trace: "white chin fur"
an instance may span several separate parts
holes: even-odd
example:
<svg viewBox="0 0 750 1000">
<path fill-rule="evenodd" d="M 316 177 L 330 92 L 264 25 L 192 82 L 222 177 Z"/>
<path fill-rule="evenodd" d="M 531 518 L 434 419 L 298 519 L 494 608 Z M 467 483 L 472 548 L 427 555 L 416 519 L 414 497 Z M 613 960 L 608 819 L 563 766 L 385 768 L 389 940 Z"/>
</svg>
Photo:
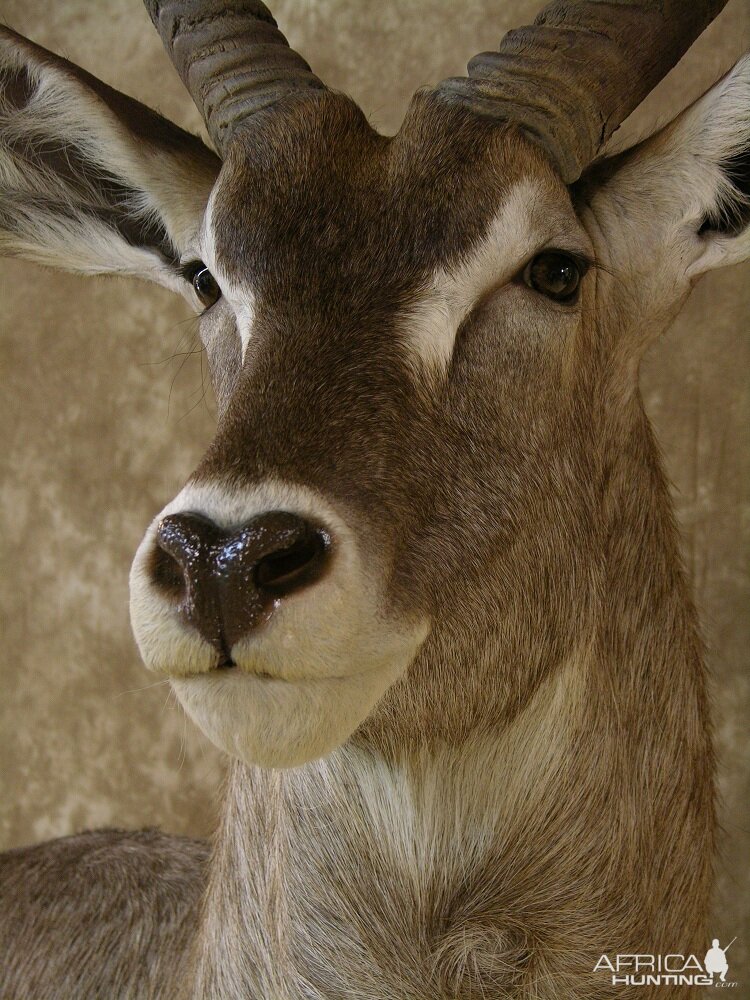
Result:
<svg viewBox="0 0 750 1000">
<path fill-rule="evenodd" d="M 232 493 L 218 486 L 188 486 L 155 518 L 136 554 L 131 573 L 131 617 L 134 632 L 143 660 L 150 669 L 169 676 L 176 694 L 193 721 L 219 748 L 247 763 L 270 767 L 293 767 L 324 755 L 343 743 L 362 722 L 388 687 L 404 673 L 428 631 L 426 622 L 394 623 L 379 614 L 378 587 L 371 582 L 375 572 L 365 574 L 352 531 L 317 495 L 281 484 L 266 483 L 251 491 Z M 219 655 L 192 629 L 180 623 L 172 603 L 152 587 L 146 566 L 159 521 L 169 513 L 188 510 L 206 515 L 223 527 L 234 527 L 267 510 L 285 510 L 323 520 L 335 538 L 334 564 L 318 583 L 283 600 L 269 620 L 232 648 L 235 668 L 213 671 Z"/>
<path fill-rule="evenodd" d="M 370 712 L 378 700 L 409 664 L 403 662 L 352 676 L 289 682 L 247 674 L 237 669 L 172 680 L 175 693 L 190 717 L 209 739 L 222 750 L 250 765 L 278 768 L 298 766 L 325 755 L 344 743 Z"/>
</svg>

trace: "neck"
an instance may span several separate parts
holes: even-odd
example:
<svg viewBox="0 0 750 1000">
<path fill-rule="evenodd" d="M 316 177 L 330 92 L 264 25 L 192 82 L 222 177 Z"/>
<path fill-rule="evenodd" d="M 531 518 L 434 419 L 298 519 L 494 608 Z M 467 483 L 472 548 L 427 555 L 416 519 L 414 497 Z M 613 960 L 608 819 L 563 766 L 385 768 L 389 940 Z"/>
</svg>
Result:
<svg viewBox="0 0 750 1000">
<path fill-rule="evenodd" d="M 531 844 L 527 833 L 546 808 L 563 745 L 552 727 L 561 710 L 580 716 L 579 676 L 585 673 L 585 663 L 571 663 L 537 693 L 531 704 L 502 735 L 474 735 L 462 745 L 423 746 L 389 758 L 367 747 L 346 746 L 326 759 L 292 771 L 264 772 L 234 764 L 215 857 L 205 922 L 201 975 L 213 984 L 218 968 L 235 967 L 237 994 L 264 997 L 442 997 L 449 984 L 436 988 L 441 979 L 461 979 L 468 964 L 522 964 L 529 951 L 528 928 L 487 919 L 487 906 L 495 910 L 502 895 L 508 905 L 534 866 L 542 875 L 543 851 L 528 850 L 523 876 L 513 870 L 518 860 L 508 848 L 515 843 Z M 214 995 L 203 980 L 197 995 Z M 313 984 L 317 992 L 305 993 L 305 984 Z"/>
<path fill-rule="evenodd" d="M 354 741 L 324 759 L 294 770 L 269 772 L 233 765 L 197 947 L 195 996 L 241 995 L 282 1000 L 304 998 L 479 998 L 505 991 L 518 997 L 597 996 L 591 970 L 602 953 L 700 950 L 712 831 L 711 768 L 699 654 L 692 614 L 674 549 L 676 542 L 661 478 L 656 468 L 651 490 L 658 503 L 608 541 L 612 554 L 604 564 L 601 607 L 588 636 L 508 708 L 447 741 L 439 731 L 395 746 L 379 738 Z M 616 519 L 629 478 L 627 467 L 610 478 L 612 517 Z M 649 566 L 638 554 L 648 540 Z M 483 670 L 490 653 L 478 648 Z"/>
<path fill-rule="evenodd" d="M 606 744 L 608 723 L 597 716 L 614 695 L 592 678 L 597 666 L 590 652 L 572 660 L 541 686 L 530 703 L 501 733 L 474 735 L 461 745 L 426 746 L 389 760 L 367 748 L 347 747 L 320 761 L 289 772 L 264 772 L 234 765 L 216 848 L 200 943 L 196 996 L 249 996 L 279 1000 L 303 998 L 482 997 L 493 982 L 518 991 L 548 977 L 562 996 L 591 995 L 591 969 L 601 953 L 693 950 L 702 929 L 691 913 L 706 877 L 700 861 L 686 867 L 685 858 L 699 858 L 707 832 L 689 802 L 697 781 L 679 750 L 666 744 L 658 749 L 659 768 L 633 767 L 627 747 Z M 619 738 L 634 721 L 623 717 Z"/>
</svg>

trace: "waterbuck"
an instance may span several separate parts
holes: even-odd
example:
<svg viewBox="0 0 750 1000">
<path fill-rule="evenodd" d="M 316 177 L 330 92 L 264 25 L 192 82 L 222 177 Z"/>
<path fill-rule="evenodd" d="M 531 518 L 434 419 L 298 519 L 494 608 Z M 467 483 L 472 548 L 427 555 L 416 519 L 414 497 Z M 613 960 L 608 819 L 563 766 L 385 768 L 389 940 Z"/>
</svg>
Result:
<svg viewBox="0 0 750 1000">
<path fill-rule="evenodd" d="M 560 1 L 469 64 L 468 75 L 416 93 L 397 136 L 379 136 L 350 98 L 327 89 L 288 44 L 260 0 L 147 0 L 148 11 L 203 118 L 216 151 L 87 73 L 5 28 L 0 33 L 0 251 L 83 273 L 118 273 L 150 278 L 185 296 L 197 309 L 218 405 L 217 435 L 194 474 L 148 528 L 131 570 L 132 623 L 146 666 L 169 681 L 189 715 L 233 759 L 214 848 L 155 833 L 93 832 L 13 852 L 0 859 L 0 996 L 12 998 L 250 998 L 262 1000 L 399 1000 L 630 997 L 640 993 L 593 968 L 602 953 L 704 953 L 714 836 L 713 763 L 701 646 L 664 476 L 638 390 L 639 358 L 673 319 L 701 273 L 750 257 L 750 58 L 668 126 L 624 154 L 605 156 L 606 141 L 723 7 L 725 0 Z M 691 996 L 678 981 L 662 993 Z"/>
</svg>

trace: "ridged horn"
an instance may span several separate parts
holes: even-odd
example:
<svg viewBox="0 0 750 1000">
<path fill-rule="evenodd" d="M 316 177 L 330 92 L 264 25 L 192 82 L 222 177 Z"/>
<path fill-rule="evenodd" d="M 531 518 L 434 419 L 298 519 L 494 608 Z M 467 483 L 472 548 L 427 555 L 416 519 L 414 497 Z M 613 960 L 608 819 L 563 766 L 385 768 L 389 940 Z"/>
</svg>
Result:
<svg viewBox="0 0 750 1000">
<path fill-rule="evenodd" d="M 498 51 L 478 54 L 468 64 L 468 78 L 445 79 L 436 90 L 450 100 L 462 103 L 479 113 L 518 123 L 546 148 L 566 182 L 571 184 L 596 157 L 610 136 L 676 63 L 725 5 L 727 0 L 557 0 L 544 8 L 533 25 L 511 31 L 503 38 Z"/>
<path fill-rule="evenodd" d="M 292 93 L 320 91 L 325 88 L 301 56 L 291 49 L 267 7 L 258 0 L 145 0 L 146 8 L 161 37 L 166 50 L 203 117 L 210 135 L 218 151 L 223 153 L 236 127 L 250 115 Z"/>
</svg>

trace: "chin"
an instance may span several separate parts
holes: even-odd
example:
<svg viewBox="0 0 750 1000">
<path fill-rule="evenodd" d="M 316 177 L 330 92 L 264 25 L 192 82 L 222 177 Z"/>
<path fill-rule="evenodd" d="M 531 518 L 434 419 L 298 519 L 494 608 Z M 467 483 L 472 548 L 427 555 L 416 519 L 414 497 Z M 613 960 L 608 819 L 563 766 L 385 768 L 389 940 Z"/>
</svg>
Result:
<svg viewBox="0 0 750 1000">
<path fill-rule="evenodd" d="M 396 664 L 349 675 L 325 678 L 286 680 L 246 672 L 237 667 L 171 679 L 173 689 L 190 718 L 217 747 L 247 764 L 270 768 L 287 768 L 299 766 L 326 755 L 344 743 L 365 719 L 385 692 L 405 671 L 407 664 Z"/>
</svg>

